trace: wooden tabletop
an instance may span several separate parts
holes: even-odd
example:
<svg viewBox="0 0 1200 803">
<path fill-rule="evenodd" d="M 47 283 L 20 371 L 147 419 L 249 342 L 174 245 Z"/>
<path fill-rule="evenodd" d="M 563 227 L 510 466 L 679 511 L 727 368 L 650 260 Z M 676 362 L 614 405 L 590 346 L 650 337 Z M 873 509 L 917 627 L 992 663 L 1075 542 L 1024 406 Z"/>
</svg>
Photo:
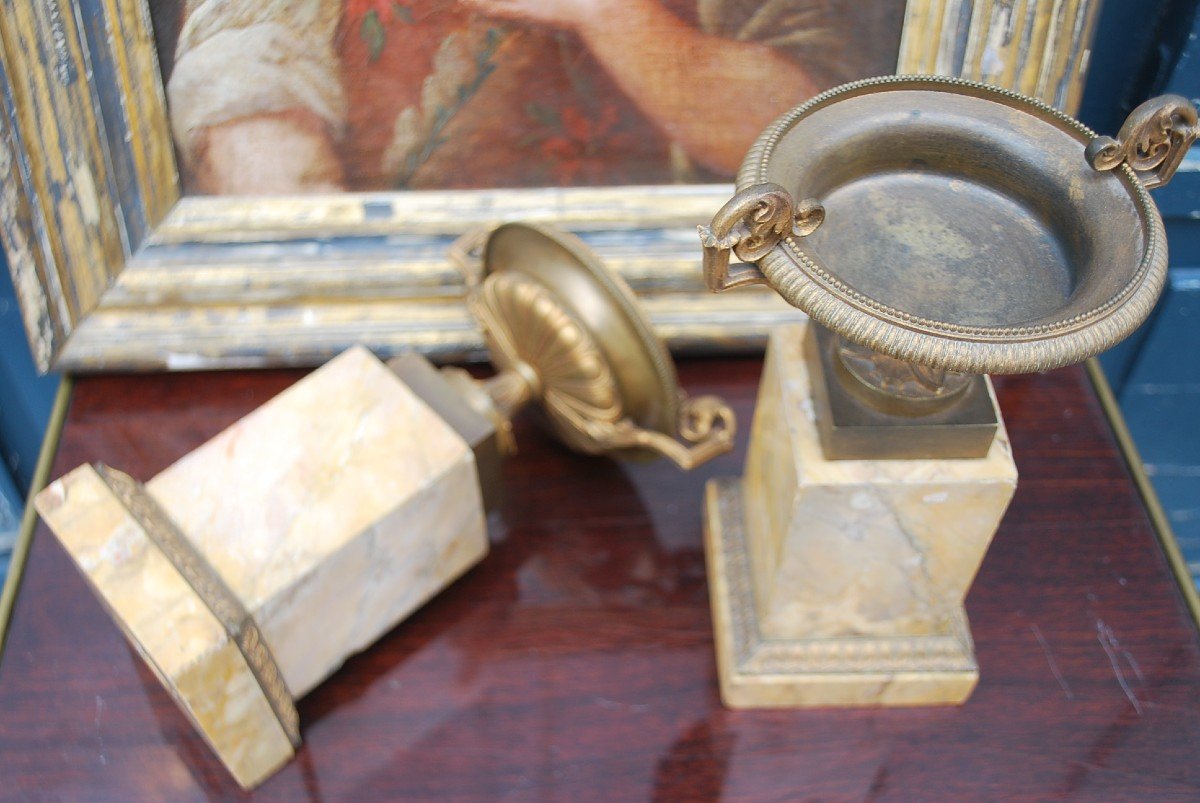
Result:
<svg viewBox="0 0 1200 803">
<path fill-rule="evenodd" d="M 492 554 L 469 574 L 299 702 L 305 744 L 295 760 L 257 790 L 266 799 L 362 800 L 431 797 L 567 800 L 1038 798 L 1143 799 L 1150 795 L 1196 799 L 1200 788 L 1200 641 L 1100 406 L 1081 368 L 996 381 L 1021 476 L 1016 496 L 967 600 L 982 676 L 976 692 L 962 707 L 864 710 L 726 711 L 718 698 L 701 537 L 700 502 L 706 478 L 740 473 L 744 448 L 687 475 L 664 462 L 623 464 L 569 454 L 524 420 L 517 429 L 521 453 L 506 464 L 506 502 L 490 519 Z M 48 531 L 38 527 L 0 663 L 0 798 L 35 799 L 183 800 L 239 796 L 238 788 L 124 640 Z M 52 475 L 100 459 L 145 480 L 294 381 L 297 372 L 269 372 L 79 378 Z M 730 359 L 682 363 L 680 376 L 690 392 L 727 395 L 748 431 L 761 361 Z"/>
</svg>

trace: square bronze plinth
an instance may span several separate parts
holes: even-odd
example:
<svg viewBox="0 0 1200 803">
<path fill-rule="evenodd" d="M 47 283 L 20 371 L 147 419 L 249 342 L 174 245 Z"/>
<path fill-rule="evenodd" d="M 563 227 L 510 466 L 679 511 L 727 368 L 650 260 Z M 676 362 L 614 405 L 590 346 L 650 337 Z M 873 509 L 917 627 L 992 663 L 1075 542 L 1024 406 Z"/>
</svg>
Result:
<svg viewBox="0 0 1200 803">
<path fill-rule="evenodd" d="M 871 459 L 974 458 L 986 456 L 996 433 L 998 420 L 986 376 L 975 376 L 957 401 L 944 410 L 920 416 L 890 414 L 868 405 L 848 391 L 843 377 L 839 376 L 835 353 L 836 337 L 824 327 L 812 325 L 807 328 L 804 354 L 816 379 L 812 384 L 814 406 L 822 447 L 828 459 Z"/>
<path fill-rule="evenodd" d="M 468 444 L 474 453 L 485 509 L 491 511 L 498 506 L 502 498 L 502 477 L 501 470 L 503 459 L 495 424 L 473 408 L 456 388 L 422 355 L 410 352 L 391 359 L 386 364 L 416 395 L 442 417 Z"/>
</svg>

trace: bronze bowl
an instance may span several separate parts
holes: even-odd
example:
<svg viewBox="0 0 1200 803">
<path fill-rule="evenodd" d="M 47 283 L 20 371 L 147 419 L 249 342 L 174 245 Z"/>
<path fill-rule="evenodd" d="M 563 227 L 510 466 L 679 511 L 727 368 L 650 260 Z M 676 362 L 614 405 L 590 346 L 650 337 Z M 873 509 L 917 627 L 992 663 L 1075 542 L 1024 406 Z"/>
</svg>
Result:
<svg viewBox="0 0 1200 803">
<path fill-rule="evenodd" d="M 500 373 L 479 383 L 459 369 L 449 369 L 462 390 L 496 424 L 507 450 L 511 450 L 511 418 L 524 405 L 535 400 L 555 435 L 569 447 L 588 454 L 618 454 L 633 458 L 667 457 L 686 471 L 732 449 L 736 430 L 736 417 L 722 400 L 714 396 L 688 397 L 679 387 L 673 362 L 641 311 L 631 289 L 575 236 L 549 227 L 509 222 L 491 232 L 483 245 L 478 281 L 468 297 L 469 308 L 483 332 L 491 360 Z"/>
<path fill-rule="evenodd" d="M 716 291 L 751 283 L 768 283 L 789 302 L 848 341 L 905 362 L 968 374 L 1031 372 L 1075 363 L 1115 345 L 1144 320 L 1163 289 L 1168 255 L 1161 217 L 1145 189 L 1166 182 L 1196 135 L 1196 112 L 1185 99 L 1173 96 L 1146 103 L 1132 114 L 1118 139 L 1099 137 L 1074 119 L 1030 97 L 973 82 L 937 77 L 891 76 L 847 84 L 824 93 L 783 115 L 758 138 L 739 170 L 736 195 L 701 232 L 708 286 Z M 731 253 L 748 264 L 730 266 Z"/>
</svg>

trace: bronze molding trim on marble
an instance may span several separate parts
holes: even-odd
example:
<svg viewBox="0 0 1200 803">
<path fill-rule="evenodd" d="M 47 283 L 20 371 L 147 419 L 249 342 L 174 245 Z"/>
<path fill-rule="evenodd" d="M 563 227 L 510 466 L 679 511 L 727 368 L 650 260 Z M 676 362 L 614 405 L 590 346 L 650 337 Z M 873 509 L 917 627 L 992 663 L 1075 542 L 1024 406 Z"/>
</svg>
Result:
<svg viewBox="0 0 1200 803">
<path fill-rule="evenodd" d="M 1016 468 L 987 373 L 1024 373 L 1074 364 L 1118 343 L 1145 319 L 1162 290 L 1168 259 L 1163 223 L 1146 189 L 1165 184 L 1200 131 L 1196 112 L 1185 98 L 1167 95 L 1134 109 L 1117 138 L 1099 137 L 1075 120 L 1035 99 L 970 81 L 936 77 L 890 76 L 845 84 L 793 109 L 763 131 L 739 170 L 737 192 L 701 231 L 705 282 L 713 292 L 766 283 L 813 322 L 781 328 L 771 338 L 743 479 L 711 480 L 704 520 L 722 697 L 730 706 L 903 705 L 963 702 L 979 678 L 962 602 L 1016 486 Z M 790 656 L 765 673 L 759 659 L 768 654 Z M 935 659 L 946 643 L 955 645 L 953 666 Z M 899 667 L 883 659 L 899 650 L 912 657 Z"/>
<path fill-rule="evenodd" d="M 298 749 L 302 743 L 299 726 L 299 716 L 277 663 L 252 616 L 211 565 L 171 520 L 169 515 L 147 491 L 143 485 L 124 473 L 97 462 L 92 469 L 139 528 L 179 573 L 225 630 L 229 642 L 235 644 L 292 747 Z"/>
</svg>

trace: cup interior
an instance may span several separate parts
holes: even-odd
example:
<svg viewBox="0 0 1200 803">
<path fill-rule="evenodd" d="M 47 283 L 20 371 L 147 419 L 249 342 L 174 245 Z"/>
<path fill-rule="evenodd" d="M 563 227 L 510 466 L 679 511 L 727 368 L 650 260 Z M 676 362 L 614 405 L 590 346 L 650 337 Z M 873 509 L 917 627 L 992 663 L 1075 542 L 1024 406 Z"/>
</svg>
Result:
<svg viewBox="0 0 1200 803">
<path fill-rule="evenodd" d="M 1016 106 L 968 94 L 914 90 L 891 90 L 841 98 L 800 118 L 775 144 L 766 163 L 765 179 L 785 186 L 795 198 L 820 200 L 827 212 L 823 225 L 802 241 L 838 279 L 868 298 L 899 311 L 946 324 L 1004 328 L 1058 323 L 1100 306 L 1122 290 L 1139 268 L 1148 238 L 1133 193 L 1122 174 L 1095 172 L 1083 158 L 1087 137 L 1060 121 L 1044 119 Z"/>
</svg>

